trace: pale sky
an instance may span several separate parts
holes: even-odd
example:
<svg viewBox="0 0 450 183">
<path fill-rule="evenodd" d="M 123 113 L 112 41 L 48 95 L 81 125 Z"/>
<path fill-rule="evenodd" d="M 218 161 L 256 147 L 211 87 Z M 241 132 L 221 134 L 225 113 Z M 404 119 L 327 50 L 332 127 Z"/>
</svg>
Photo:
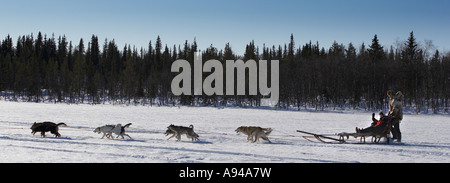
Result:
<svg viewBox="0 0 450 183">
<path fill-rule="evenodd" d="M 432 40 L 438 50 L 450 51 L 450 1 L 446 0 L 318 0 L 311 1 L 291 0 L 268 1 L 264 0 L 229 0 L 225 1 L 211 0 L 158 0 L 154 1 L 142 0 L 79 0 L 75 1 L 59 0 L 15 0 L 1 1 L 0 21 L 2 24 L 0 30 L 1 41 L 9 34 L 16 43 L 18 36 L 32 34 L 36 35 L 40 31 L 50 37 L 53 32 L 55 36 L 66 35 L 67 39 L 77 45 L 81 37 L 87 43 L 93 34 L 98 35 L 101 45 L 106 38 L 110 40 L 114 39 L 120 49 L 127 44 L 134 45 L 138 48 L 147 48 L 150 39 L 154 45 L 157 35 L 161 37 L 162 42 L 171 48 L 174 44 L 182 46 L 187 39 L 191 44 L 196 37 L 199 49 L 204 50 L 212 44 L 220 50 L 229 42 L 235 52 L 243 54 L 246 44 L 254 40 L 256 45 L 262 49 L 262 44 L 279 46 L 289 42 L 290 34 L 294 34 L 296 48 L 310 41 L 314 43 L 318 41 L 321 47 L 329 48 L 334 41 L 342 43 L 346 46 L 351 42 L 358 47 L 363 41 L 368 45 L 376 33 L 381 44 L 385 46 L 394 45 L 396 41 L 405 41 L 408 37 L 410 32 L 414 31 L 417 41 L 422 44 L 426 40 Z"/>
</svg>

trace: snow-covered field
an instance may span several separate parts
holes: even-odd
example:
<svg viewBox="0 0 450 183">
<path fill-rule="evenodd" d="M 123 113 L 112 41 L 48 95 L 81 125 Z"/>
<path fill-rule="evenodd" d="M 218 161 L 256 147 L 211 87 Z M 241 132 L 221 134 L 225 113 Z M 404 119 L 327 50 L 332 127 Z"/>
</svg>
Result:
<svg viewBox="0 0 450 183">
<path fill-rule="evenodd" d="M 441 162 L 450 163 L 450 115 L 423 115 L 405 114 L 401 127 L 403 138 L 401 144 L 327 144 L 310 142 L 302 138 L 296 129 L 320 133 L 353 132 L 356 127 L 367 127 L 371 122 L 371 113 L 358 111 L 324 112 L 301 112 L 258 109 L 227 108 L 221 109 L 210 107 L 159 107 L 118 105 L 56 104 L 13 102 L 0 101 L 0 162 L 170 162 L 232 162 L 237 163 L 258 162 L 310 162 L 314 163 L 345 162 Z M 256 143 L 246 143 L 246 135 L 237 135 L 234 130 L 241 125 L 268 127 L 275 129 L 269 137 L 273 143 L 262 142 Z M 92 132 L 97 127 L 104 124 L 133 123 L 127 132 L 133 139 L 100 139 L 102 135 Z M 192 142 L 182 135 L 182 142 L 176 142 L 174 138 L 168 141 L 163 133 L 170 124 L 188 126 L 192 123 L 200 137 L 200 142 Z M 61 138 L 56 138 L 48 132 L 44 139 L 37 133 L 33 137 L 30 128 L 34 121 L 65 122 L 69 127 L 60 127 Z"/>
</svg>

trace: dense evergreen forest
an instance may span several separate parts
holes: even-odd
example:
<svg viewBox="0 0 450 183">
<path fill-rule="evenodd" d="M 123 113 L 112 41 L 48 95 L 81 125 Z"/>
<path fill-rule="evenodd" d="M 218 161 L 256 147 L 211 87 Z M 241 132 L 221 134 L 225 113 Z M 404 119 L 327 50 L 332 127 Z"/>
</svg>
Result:
<svg viewBox="0 0 450 183">
<path fill-rule="evenodd" d="M 9 34 L 0 43 L 0 94 L 2 99 L 38 102 L 87 103 L 94 104 L 108 102 L 116 104 L 167 105 L 258 106 L 261 96 L 248 96 L 174 96 L 171 92 L 171 79 L 178 74 L 170 72 L 172 62 L 178 59 L 184 59 L 193 64 L 194 52 L 202 51 L 204 62 L 213 58 L 220 61 L 241 59 L 245 61 L 250 59 L 259 60 L 280 60 L 280 97 L 277 108 L 302 110 L 313 108 L 320 110 L 331 108 L 356 108 L 368 110 L 385 110 L 387 106 L 386 90 L 402 91 L 405 96 L 404 105 L 412 108 L 417 112 L 449 112 L 450 86 L 450 54 L 440 52 L 428 44 L 422 45 L 417 42 L 412 31 L 404 43 L 386 48 L 381 45 L 375 34 L 370 45 L 355 45 L 351 43 L 345 45 L 335 42 L 328 49 L 319 47 L 319 43 L 310 42 L 303 45 L 296 45 L 292 34 L 289 43 L 282 45 L 257 47 L 252 40 L 246 47 L 244 55 L 236 55 L 228 43 L 222 50 L 212 46 L 202 50 L 198 48 L 195 40 L 191 43 L 187 41 L 180 45 L 164 46 L 159 36 L 154 42 L 150 41 L 147 48 L 136 48 L 126 44 L 122 49 L 112 40 L 104 40 L 103 44 L 99 42 L 98 37 L 94 34 L 89 42 L 82 39 L 77 43 L 68 42 L 66 36 L 48 37 L 39 32 L 36 37 L 32 34 L 19 37 L 15 44 Z M 204 78 L 209 74 L 203 73 Z"/>
</svg>

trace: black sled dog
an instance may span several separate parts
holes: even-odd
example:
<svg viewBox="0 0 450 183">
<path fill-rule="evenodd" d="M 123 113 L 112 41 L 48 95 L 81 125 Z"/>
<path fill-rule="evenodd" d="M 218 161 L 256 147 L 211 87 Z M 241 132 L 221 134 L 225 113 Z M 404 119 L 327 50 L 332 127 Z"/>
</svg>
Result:
<svg viewBox="0 0 450 183">
<path fill-rule="evenodd" d="M 33 131 L 31 132 L 33 135 L 37 132 L 41 132 L 41 136 L 44 137 L 45 137 L 45 132 L 47 132 L 49 131 L 57 137 L 59 137 L 62 135 L 57 131 L 59 130 L 59 126 L 64 126 L 62 127 L 68 126 L 64 123 L 60 123 L 56 124 L 52 122 L 38 122 L 40 123 L 35 122 L 30 129 Z"/>
</svg>

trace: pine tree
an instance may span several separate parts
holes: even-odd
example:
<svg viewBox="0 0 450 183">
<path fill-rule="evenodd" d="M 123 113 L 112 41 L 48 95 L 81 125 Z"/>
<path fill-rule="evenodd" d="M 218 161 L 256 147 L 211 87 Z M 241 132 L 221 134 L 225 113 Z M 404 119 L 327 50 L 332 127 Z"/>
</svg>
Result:
<svg viewBox="0 0 450 183">
<path fill-rule="evenodd" d="M 410 36 L 405 44 L 405 48 L 402 53 L 402 58 L 404 61 L 405 62 L 413 62 L 417 59 L 419 50 L 418 47 L 413 31 L 410 34 Z"/>
<path fill-rule="evenodd" d="M 82 103 L 84 100 L 84 92 L 85 85 L 86 67 L 86 63 L 84 51 L 84 42 L 82 38 L 81 38 L 77 47 L 75 48 L 74 55 L 73 74 L 72 91 L 79 100 L 80 98 Z"/>
<path fill-rule="evenodd" d="M 99 74 L 101 73 L 97 73 L 99 68 L 100 53 L 98 41 L 98 37 L 94 35 L 92 35 L 91 40 L 88 45 L 88 47 L 86 53 L 86 67 L 87 69 L 86 74 L 87 78 L 86 83 L 87 94 L 91 97 L 93 101 L 97 99 L 98 99 L 97 93 L 99 88 L 99 83 L 95 83 L 100 81 L 99 76 L 95 77 L 96 73 Z"/>
<path fill-rule="evenodd" d="M 14 75 L 13 60 L 14 51 L 12 40 L 10 36 L 9 35 L 1 42 L 0 51 L 0 91 L 8 90 L 12 90 L 13 89 L 14 81 Z"/>
<path fill-rule="evenodd" d="M 409 104 L 416 103 L 416 112 L 419 112 L 422 105 L 424 105 L 420 101 L 418 97 L 422 95 L 422 77 L 423 73 L 421 72 L 421 68 L 424 68 L 422 62 L 423 64 L 423 59 L 421 56 L 421 50 L 419 49 L 413 32 L 411 32 L 409 37 L 401 54 L 402 66 L 402 77 L 404 78 L 401 83 L 405 92 L 405 98 Z"/>
<path fill-rule="evenodd" d="M 162 43 L 160 37 L 161 36 L 158 36 L 155 44 L 155 56 L 154 60 L 155 58 L 153 65 L 154 63 L 154 68 L 158 71 L 160 71 L 162 67 L 161 53 L 162 47 Z"/>
<path fill-rule="evenodd" d="M 125 96 L 128 101 L 129 104 L 131 100 L 131 99 L 134 95 L 135 79 L 135 71 L 134 66 L 135 68 L 135 62 L 132 57 L 132 52 L 130 47 L 128 44 L 128 48 L 126 53 L 123 53 L 127 55 L 126 56 L 125 68 L 123 72 L 123 79 L 122 84 L 123 82 L 123 88 Z"/>
<path fill-rule="evenodd" d="M 384 59 L 385 54 L 383 48 L 379 43 L 379 41 L 376 34 L 372 40 L 372 44 L 368 47 L 370 48 L 366 51 L 368 51 L 369 57 L 370 58 L 372 62 L 376 62 L 380 60 Z"/>
<path fill-rule="evenodd" d="M 290 40 L 288 51 L 288 60 L 291 62 L 293 62 L 294 58 L 294 55 L 295 45 L 293 33 L 292 35 L 291 33 Z"/>
<path fill-rule="evenodd" d="M 383 78 L 384 73 L 382 73 L 387 71 L 386 66 L 383 62 L 385 59 L 385 54 L 383 48 L 380 44 L 376 34 L 372 40 L 372 43 L 367 51 L 370 61 L 369 66 L 369 70 L 366 71 L 370 73 L 369 76 L 368 85 L 368 98 L 369 96 L 371 101 L 370 106 L 371 108 L 376 109 L 382 108 L 384 104 L 383 99 L 384 101 L 384 91 L 387 91 L 387 88 L 383 87 L 386 82 L 387 82 L 385 78 Z"/>
</svg>

